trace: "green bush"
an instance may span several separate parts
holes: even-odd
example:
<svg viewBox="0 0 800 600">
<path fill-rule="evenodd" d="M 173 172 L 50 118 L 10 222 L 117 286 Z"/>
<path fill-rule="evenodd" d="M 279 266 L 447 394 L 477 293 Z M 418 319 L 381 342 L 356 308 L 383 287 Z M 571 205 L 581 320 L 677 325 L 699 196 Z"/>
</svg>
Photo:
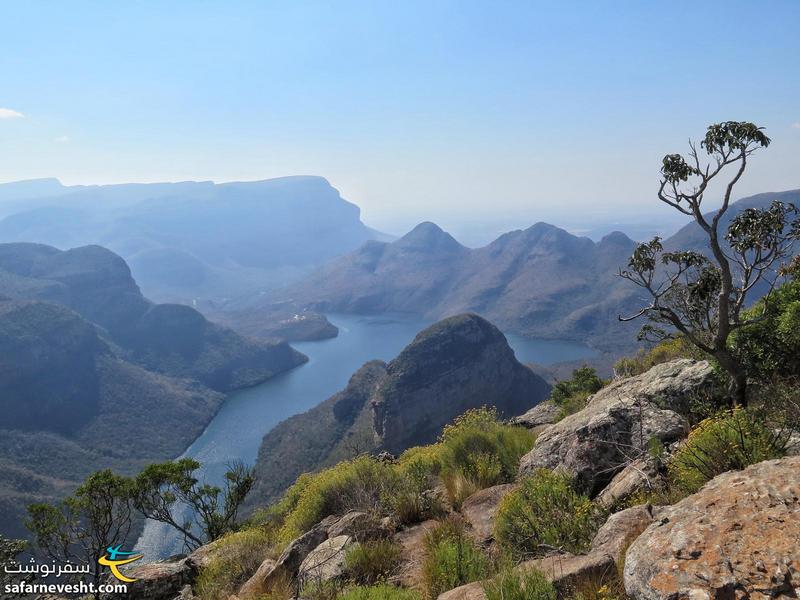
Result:
<svg viewBox="0 0 800 600">
<path fill-rule="evenodd" d="M 555 588 L 539 570 L 530 570 L 523 573 L 516 569 L 510 568 L 504 570 L 483 585 L 487 600 L 557 600 L 557 593 Z"/>
<path fill-rule="evenodd" d="M 561 549 L 574 553 L 579 553 L 587 549 L 601 519 L 597 509 L 589 499 L 575 491 L 566 476 L 541 468 L 532 475 L 521 480 L 518 488 L 505 496 L 499 505 L 495 525 L 495 535 L 501 546 L 516 560 L 544 554 L 553 549 Z"/>
<path fill-rule="evenodd" d="M 740 470 L 748 466 L 768 459 L 779 458 L 785 454 L 788 433 L 776 432 L 756 411 L 737 408 L 732 410 L 724 411 L 702 421 L 691 431 L 685 443 L 679 447 L 670 460 L 668 466 L 669 478 L 672 484 L 689 493 L 693 493 L 700 489 L 706 482 L 722 473 L 733 470 Z"/>
<path fill-rule="evenodd" d="M 463 523 L 458 519 L 451 517 L 441 522 L 427 534 L 425 541 L 425 556 L 422 568 L 423 587 L 427 598 L 434 599 L 444 592 L 464 584 L 483 579 L 491 573 L 491 563 L 487 556 L 479 549 L 465 531 Z"/>
<path fill-rule="evenodd" d="M 788 281 L 774 290 L 767 305 L 762 299 L 744 314 L 745 318 L 760 318 L 757 322 L 735 332 L 731 337 L 731 347 L 744 366 L 750 378 L 759 381 L 767 381 L 776 376 L 783 377 L 800 377 L 800 280 L 795 274 L 795 279 Z"/>
<path fill-rule="evenodd" d="M 195 595 L 202 600 L 227 600 L 258 568 L 269 553 L 272 546 L 273 539 L 269 532 L 261 528 L 253 528 L 227 535 L 215 542 L 211 560 L 200 572 L 195 584 Z"/>
<path fill-rule="evenodd" d="M 400 563 L 402 554 L 402 546 L 390 540 L 375 540 L 352 545 L 347 551 L 345 557 L 345 564 L 348 577 L 359 584 L 371 585 L 387 579 L 396 571 Z"/>
<path fill-rule="evenodd" d="M 421 600 L 420 595 L 414 591 L 396 587 L 386 584 L 366 587 L 357 586 L 349 589 L 339 596 L 339 600 Z"/>
<path fill-rule="evenodd" d="M 699 360 L 709 358 L 684 338 L 680 336 L 675 338 L 662 341 L 649 350 L 641 350 L 633 357 L 625 357 L 618 360 L 614 366 L 614 372 L 619 377 L 629 377 L 639 375 L 649 370 L 653 366 L 681 358 L 691 358 Z"/>
<path fill-rule="evenodd" d="M 307 531 L 327 516 L 344 513 L 356 509 L 378 512 L 386 512 L 389 499 L 405 486 L 403 479 L 393 466 L 378 461 L 370 457 L 363 456 L 350 461 L 341 462 L 335 466 L 315 474 L 303 474 L 288 491 L 275 510 L 277 517 L 283 520 L 280 536 L 281 541 L 287 542 Z"/>
<path fill-rule="evenodd" d="M 570 379 L 557 382 L 551 391 L 550 400 L 561 408 L 560 418 L 579 411 L 584 408 L 588 397 L 603 388 L 608 383 L 598 377 L 594 368 L 584 366 L 574 370 Z"/>
<path fill-rule="evenodd" d="M 520 459 L 533 445 L 536 437 L 525 428 L 506 425 L 501 422 L 495 409 L 483 408 L 468 411 L 444 429 L 438 445 L 440 474 L 454 508 L 459 508 L 462 501 L 469 495 L 480 489 L 511 481 L 515 478 Z"/>
</svg>

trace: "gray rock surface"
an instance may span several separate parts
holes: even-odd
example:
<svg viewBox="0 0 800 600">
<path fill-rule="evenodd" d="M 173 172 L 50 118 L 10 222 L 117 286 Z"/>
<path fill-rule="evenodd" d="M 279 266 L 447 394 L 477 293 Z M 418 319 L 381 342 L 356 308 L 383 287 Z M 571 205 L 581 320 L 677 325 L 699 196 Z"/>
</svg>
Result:
<svg viewBox="0 0 800 600">
<path fill-rule="evenodd" d="M 654 507 L 648 504 L 643 504 L 626 509 L 611 515 L 601 527 L 593 539 L 591 546 L 591 552 L 603 552 L 609 555 L 614 559 L 615 563 L 619 561 L 630 544 L 661 514 L 664 509 L 660 507 Z"/>
<path fill-rule="evenodd" d="M 538 429 L 555 423 L 559 418 L 562 409 L 554 403 L 550 401 L 544 401 L 523 414 L 513 418 L 509 422 L 513 425 L 520 425 L 530 429 Z"/>
<path fill-rule="evenodd" d="M 306 556 L 299 568 L 298 577 L 301 584 L 310 583 L 321 583 L 342 577 L 345 571 L 345 558 L 347 549 L 354 543 L 353 538 L 347 535 L 340 535 L 326 540 L 320 544 Z"/>
<path fill-rule="evenodd" d="M 707 484 L 698 492 L 670 507 L 636 539 L 627 551 L 624 574 L 626 592 L 636 600 L 663 600 L 681 598 L 796 598 L 800 586 L 800 457 L 789 457 L 784 459 L 767 461 L 749 467 L 742 471 L 724 473 Z"/>
<path fill-rule="evenodd" d="M 104 600 L 115 600 L 125 598 L 139 598 L 149 600 L 172 600 L 181 594 L 185 587 L 191 583 L 196 573 L 187 562 L 186 557 L 178 560 L 149 563 L 123 570 L 125 575 L 136 580 L 127 584 L 127 594 L 105 594 L 101 596 Z M 107 583 L 119 583 L 112 575 Z"/>
<path fill-rule="evenodd" d="M 615 474 L 631 461 L 644 453 L 652 437 L 668 443 L 680 438 L 688 431 L 688 423 L 683 417 L 667 407 L 680 406 L 692 395 L 712 384 L 712 368 L 707 362 L 681 359 L 655 366 L 642 375 L 614 382 L 589 398 L 585 408 L 542 431 L 533 448 L 521 461 L 520 470 L 522 475 L 529 474 L 538 468 L 561 469 L 573 475 L 582 488 L 595 494 L 602 490 Z"/>
<path fill-rule="evenodd" d="M 652 489 L 657 485 L 661 478 L 655 460 L 648 456 L 637 459 L 618 472 L 596 498 L 597 502 L 605 508 L 610 509 L 623 503 L 638 493 Z"/>
</svg>

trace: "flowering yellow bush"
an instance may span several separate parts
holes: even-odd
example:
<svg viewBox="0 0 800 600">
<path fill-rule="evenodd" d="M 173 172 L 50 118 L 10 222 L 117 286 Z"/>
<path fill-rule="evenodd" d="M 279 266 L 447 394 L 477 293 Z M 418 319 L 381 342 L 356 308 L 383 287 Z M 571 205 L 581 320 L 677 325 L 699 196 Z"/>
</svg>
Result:
<svg viewBox="0 0 800 600">
<path fill-rule="evenodd" d="M 698 490 L 709 480 L 726 471 L 739 470 L 761 461 L 784 456 L 787 434 L 771 429 L 760 416 L 743 408 L 737 408 L 721 412 L 700 422 L 691 432 L 686 441 L 676 452 L 668 464 L 670 482 L 689 493 L 693 493 Z"/>
</svg>

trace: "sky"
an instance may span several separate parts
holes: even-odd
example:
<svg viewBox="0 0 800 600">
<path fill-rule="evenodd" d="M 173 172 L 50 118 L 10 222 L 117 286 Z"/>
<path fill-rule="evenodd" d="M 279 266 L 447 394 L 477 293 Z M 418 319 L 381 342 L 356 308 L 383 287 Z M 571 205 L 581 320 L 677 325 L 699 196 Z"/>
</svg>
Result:
<svg viewBox="0 0 800 600">
<path fill-rule="evenodd" d="M 421 220 L 431 220 L 461 233 L 499 231 L 544 220 L 575 229 L 600 222 L 668 221 L 673 216 L 655 200 L 661 156 L 685 150 L 688 138 L 701 138 L 708 123 L 747 119 L 765 127 L 774 142 L 752 162 L 736 195 L 800 188 L 800 2 L 613 2 L 458 1 L 216 2 L 31 2 L 0 3 L 0 182 L 54 176 L 66 184 L 195 180 L 251 180 L 298 174 L 322 175 L 362 209 L 366 223 L 399 234 Z"/>
</svg>

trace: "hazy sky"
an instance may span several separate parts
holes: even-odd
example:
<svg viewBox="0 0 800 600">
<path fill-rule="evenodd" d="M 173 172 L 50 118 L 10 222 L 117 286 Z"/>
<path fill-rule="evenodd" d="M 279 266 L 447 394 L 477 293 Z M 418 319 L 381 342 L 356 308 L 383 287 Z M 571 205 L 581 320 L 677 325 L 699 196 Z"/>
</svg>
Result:
<svg viewBox="0 0 800 600">
<path fill-rule="evenodd" d="M 461 1 L 286 2 L 8 2 L 0 5 L 0 182 L 56 175 L 66 184 L 199 179 L 228 180 L 259 179 L 292 174 L 323 174 L 349 199 L 362 206 L 367 223 L 394 232 L 425 218 L 455 227 L 484 219 L 528 224 L 540 219 L 562 224 L 609 214 L 613 207 L 626 206 L 626 217 L 656 208 L 654 197 L 660 159 L 666 152 L 683 151 L 688 136 L 701 137 L 708 123 L 726 119 L 751 120 L 765 126 L 774 144 L 755 161 L 738 194 L 800 188 L 800 2 L 553 2 Z"/>
</svg>

